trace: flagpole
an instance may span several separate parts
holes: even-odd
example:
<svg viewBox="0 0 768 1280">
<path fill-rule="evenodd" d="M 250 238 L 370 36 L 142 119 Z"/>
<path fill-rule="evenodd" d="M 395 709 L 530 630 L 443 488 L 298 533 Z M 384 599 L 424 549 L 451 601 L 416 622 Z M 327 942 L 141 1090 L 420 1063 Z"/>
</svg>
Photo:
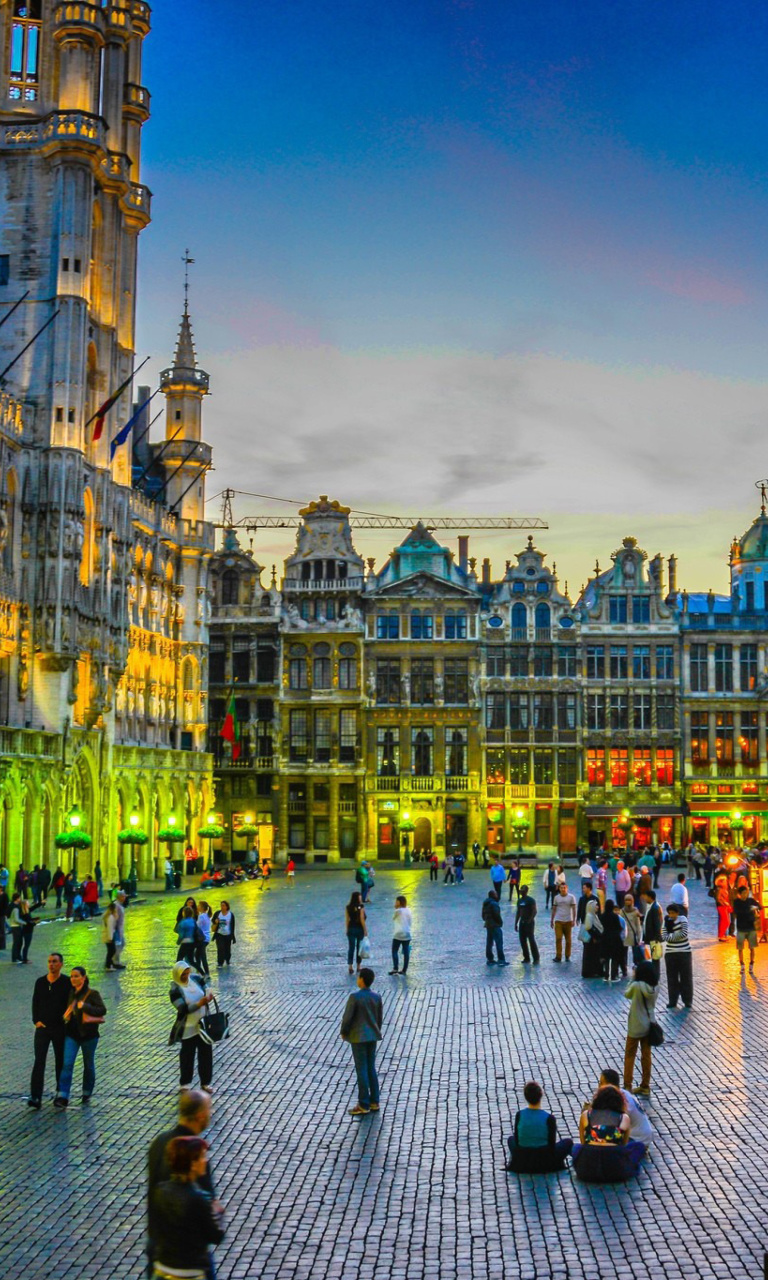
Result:
<svg viewBox="0 0 768 1280">
<path fill-rule="evenodd" d="M 171 513 L 180 505 L 184 497 L 205 472 L 211 468 L 213 462 L 209 461 L 202 464 L 200 470 L 179 497 L 169 509 Z"/>
<path fill-rule="evenodd" d="M 0 327 L 2 327 L 7 321 L 30 295 L 30 290 L 27 290 L 23 296 L 15 302 L 9 311 L 0 320 Z"/>
<path fill-rule="evenodd" d="M 133 381 L 136 375 L 144 366 L 149 361 L 150 357 L 148 355 L 141 363 L 121 385 L 111 398 L 110 396 L 103 404 L 108 406 L 104 411 L 105 415 L 116 402 L 126 389 Z M 85 431 L 100 415 L 104 406 L 100 406 L 84 426 Z"/>
<path fill-rule="evenodd" d="M 57 309 L 27 343 L 13 360 L 5 367 L 0 375 L 0 384 L 4 381 L 6 375 L 22 357 L 26 352 L 37 340 L 42 334 L 55 320 L 60 312 L 60 308 Z"/>
<path fill-rule="evenodd" d="M 153 458 L 148 467 L 146 467 L 133 485 L 134 488 L 138 486 L 146 476 L 151 468 L 163 455 L 168 448 L 184 429 L 184 426 L 178 428 L 172 437 L 166 441 L 158 452 Z M 156 416 L 159 417 L 163 410 Z"/>
</svg>

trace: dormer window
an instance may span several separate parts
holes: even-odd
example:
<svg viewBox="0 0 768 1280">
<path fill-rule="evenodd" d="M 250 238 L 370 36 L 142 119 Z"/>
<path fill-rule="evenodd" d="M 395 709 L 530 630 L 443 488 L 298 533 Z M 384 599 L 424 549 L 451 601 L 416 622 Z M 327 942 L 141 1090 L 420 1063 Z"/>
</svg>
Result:
<svg viewBox="0 0 768 1280">
<path fill-rule="evenodd" d="M 620 596 L 611 596 L 609 602 L 609 616 L 611 624 L 627 624 L 627 598 L 624 594 Z"/>
<path fill-rule="evenodd" d="M 549 589 L 549 582 L 545 579 L 537 582 L 536 586 L 536 590 L 538 594 L 547 594 Z"/>
<path fill-rule="evenodd" d="M 237 573 L 233 570 L 227 570 L 222 574 L 221 585 L 221 601 L 222 605 L 234 605 L 238 603 L 239 580 Z"/>
<path fill-rule="evenodd" d="M 41 24 L 41 0 L 14 0 L 11 33 L 10 79 L 8 97 L 13 101 L 32 102 L 38 100 L 39 63 Z"/>
</svg>

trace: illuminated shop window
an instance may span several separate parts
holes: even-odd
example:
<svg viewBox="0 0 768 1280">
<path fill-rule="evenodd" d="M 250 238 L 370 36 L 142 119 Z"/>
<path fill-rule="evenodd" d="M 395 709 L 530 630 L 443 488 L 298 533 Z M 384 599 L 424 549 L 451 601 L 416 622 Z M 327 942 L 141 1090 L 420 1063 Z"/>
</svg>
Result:
<svg viewBox="0 0 768 1280">
<path fill-rule="evenodd" d="M 601 748 L 591 748 L 587 750 L 587 780 L 589 786 L 602 786 L 605 782 L 605 751 Z"/>
</svg>

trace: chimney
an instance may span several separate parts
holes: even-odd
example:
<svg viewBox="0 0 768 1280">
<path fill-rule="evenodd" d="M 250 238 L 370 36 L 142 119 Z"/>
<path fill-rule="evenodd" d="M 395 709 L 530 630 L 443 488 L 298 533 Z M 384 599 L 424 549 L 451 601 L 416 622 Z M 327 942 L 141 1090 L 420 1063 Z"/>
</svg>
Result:
<svg viewBox="0 0 768 1280">
<path fill-rule="evenodd" d="M 467 572 L 468 564 L 469 536 L 463 535 L 458 537 L 458 547 L 459 567 L 463 572 Z"/>
<path fill-rule="evenodd" d="M 491 586 L 491 566 L 490 559 L 486 557 L 483 559 L 482 566 L 482 586 Z"/>
<path fill-rule="evenodd" d="M 671 555 L 668 559 L 668 595 L 673 596 L 677 594 L 677 556 Z"/>
</svg>

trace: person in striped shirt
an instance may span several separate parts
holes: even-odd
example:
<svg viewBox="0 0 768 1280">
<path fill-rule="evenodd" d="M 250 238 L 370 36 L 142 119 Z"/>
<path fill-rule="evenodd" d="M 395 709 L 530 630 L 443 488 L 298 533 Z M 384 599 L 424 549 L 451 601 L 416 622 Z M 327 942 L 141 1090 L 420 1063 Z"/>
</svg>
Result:
<svg viewBox="0 0 768 1280">
<path fill-rule="evenodd" d="M 668 990 L 668 1008 L 675 1009 L 681 998 L 686 1009 L 693 1006 L 693 980 L 692 951 L 689 938 L 688 920 L 679 904 L 669 903 L 663 925 L 662 936 L 665 945 L 665 962 Z"/>
</svg>

